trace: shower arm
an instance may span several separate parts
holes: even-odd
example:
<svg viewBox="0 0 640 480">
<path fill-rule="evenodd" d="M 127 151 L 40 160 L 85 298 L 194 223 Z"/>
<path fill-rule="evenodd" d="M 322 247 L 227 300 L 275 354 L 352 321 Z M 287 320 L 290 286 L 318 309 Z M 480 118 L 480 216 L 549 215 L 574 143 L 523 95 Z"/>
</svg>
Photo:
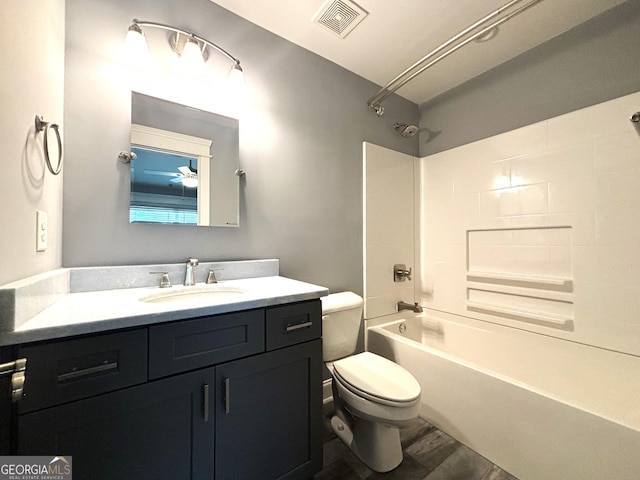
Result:
<svg viewBox="0 0 640 480">
<path fill-rule="evenodd" d="M 445 42 L 416 62 L 389 82 L 368 100 L 368 107 L 374 110 L 378 116 L 383 116 L 384 110 L 381 103 L 400 88 L 432 66 L 469 43 L 474 40 L 481 37 L 517 15 L 527 10 L 543 0 L 531 0 L 524 5 L 500 18 L 494 22 L 478 31 L 460 43 L 450 48 L 442 53 L 440 53 L 465 36 L 477 29 L 481 27 L 489 21 L 500 15 L 513 6 L 524 0 L 512 0 L 512 1 L 487 15 Z"/>
</svg>

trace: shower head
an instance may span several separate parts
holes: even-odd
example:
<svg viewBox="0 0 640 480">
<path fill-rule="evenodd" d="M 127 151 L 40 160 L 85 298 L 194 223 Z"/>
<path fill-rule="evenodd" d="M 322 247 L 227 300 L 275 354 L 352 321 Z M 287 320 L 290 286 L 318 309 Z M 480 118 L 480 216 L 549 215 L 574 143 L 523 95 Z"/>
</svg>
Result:
<svg viewBox="0 0 640 480">
<path fill-rule="evenodd" d="M 398 123 L 394 123 L 394 129 L 404 137 L 411 137 L 415 135 L 418 131 L 418 127 L 416 125 L 410 124 Z"/>
</svg>

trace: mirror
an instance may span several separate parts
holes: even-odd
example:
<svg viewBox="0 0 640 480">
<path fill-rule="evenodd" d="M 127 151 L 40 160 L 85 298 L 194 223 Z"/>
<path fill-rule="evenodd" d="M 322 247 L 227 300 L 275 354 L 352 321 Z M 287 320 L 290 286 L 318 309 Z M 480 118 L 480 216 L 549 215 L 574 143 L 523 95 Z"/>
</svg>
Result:
<svg viewBox="0 0 640 480">
<path fill-rule="evenodd" d="M 239 179 L 237 175 L 239 152 L 239 121 L 235 119 L 135 92 L 132 92 L 131 137 L 131 150 L 137 157 L 130 162 L 131 178 L 131 192 L 129 216 L 130 223 L 151 223 L 208 226 L 239 226 Z"/>
</svg>

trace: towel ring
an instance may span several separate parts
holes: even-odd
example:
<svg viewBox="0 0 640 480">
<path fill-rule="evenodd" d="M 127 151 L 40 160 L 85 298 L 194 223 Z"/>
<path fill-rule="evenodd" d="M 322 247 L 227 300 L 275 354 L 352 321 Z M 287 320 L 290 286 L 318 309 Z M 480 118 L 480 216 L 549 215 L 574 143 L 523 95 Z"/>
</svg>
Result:
<svg viewBox="0 0 640 480">
<path fill-rule="evenodd" d="M 53 175 L 57 175 L 60 173 L 62 165 L 62 158 L 63 154 L 61 138 L 58 125 L 47 122 L 45 122 L 42 116 L 35 115 L 35 124 L 36 132 L 40 132 L 44 130 L 44 134 L 43 141 L 45 161 L 49 170 Z M 58 145 L 58 156 L 57 165 L 55 169 L 52 166 L 49 154 L 48 141 L 48 136 L 50 127 L 55 131 Z"/>
</svg>

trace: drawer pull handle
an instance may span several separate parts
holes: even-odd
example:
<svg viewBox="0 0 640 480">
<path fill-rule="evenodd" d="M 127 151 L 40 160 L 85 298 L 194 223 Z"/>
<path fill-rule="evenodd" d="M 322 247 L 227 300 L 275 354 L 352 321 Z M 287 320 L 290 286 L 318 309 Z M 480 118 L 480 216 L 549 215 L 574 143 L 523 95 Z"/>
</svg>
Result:
<svg viewBox="0 0 640 480">
<path fill-rule="evenodd" d="M 223 382 L 224 394 L 224 401 L 225 413 L 228 414 L 230 413 L 230 380 L 229 378 L 225 378 Z"/>
<path fill-rule="evenodd" d="M 203 409 L 204 423 L 208 422 L 209 418 L 209 385 L 204 383 L 203 388 Z"/>
<path fill-rule="evenodd" d="M 58 382 L 62 383 L 77 380 L 81 378 L 94 375 L 100 373 L 106 373 L 110 371 L 118 369 L 118 362 L 112 362 L 110 363 L 104 364 L 80 370 L 70 372 L 58 375 Z"/>
<path fill-rule="evenodd" d="M 25 371 L 26 367 L 27 359 L 25 358 L 21 358 L 14 361 L 4 364 L 0 364 L 0 376 L 5 375 L 11 375 L 16 372 Z"/>
<path fill-rule="evenodd" d="M 290 332 L 305 328 L 310 328 L 313 324 L 312 320 L 308 322 L 301 323 L 295 324 L 288 324 L 286 327 L 286 332 Z"/>
</svg>

